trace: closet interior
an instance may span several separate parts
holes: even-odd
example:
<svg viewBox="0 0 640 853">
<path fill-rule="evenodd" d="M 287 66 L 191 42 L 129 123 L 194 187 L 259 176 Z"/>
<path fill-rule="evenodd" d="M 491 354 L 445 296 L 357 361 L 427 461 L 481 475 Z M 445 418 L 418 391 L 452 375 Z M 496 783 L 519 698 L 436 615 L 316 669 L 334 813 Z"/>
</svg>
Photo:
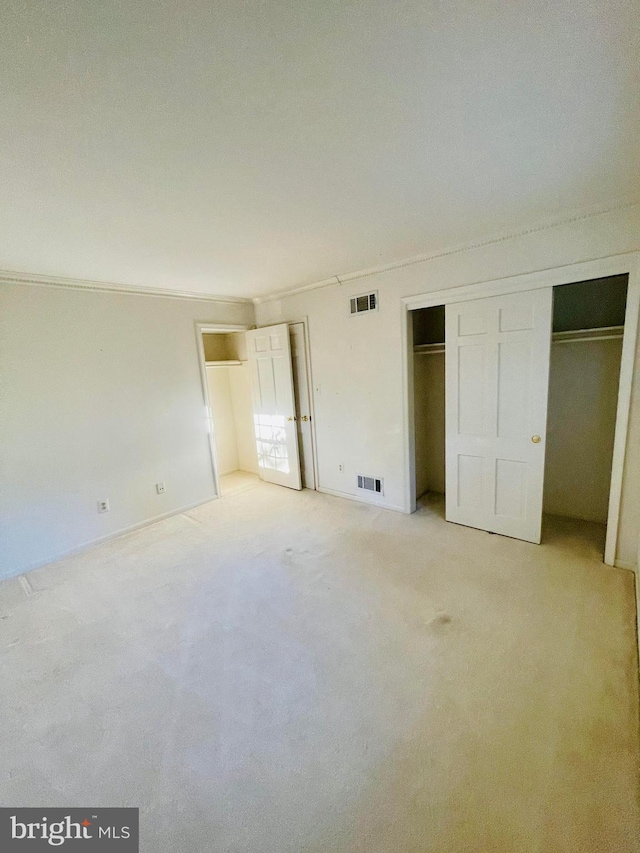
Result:
<svg viewBox="0 0 640 853">
<path fill-rule="evenodd" d="M 414 351 L 414 397 L 416 497 L 420 498 L 428 492 L 440 495 L 445 495 L 445 306 L 441 305 L 412 311 Z"/>
<path fill-rule="evenodd" d="M 550 366 L 543 511 L 550 514 L 606 524 L 607 520 L 627 291 L 627 275 L 557 286 L 554 291 L 553 330 Z"/>
<path fill-rule="evenodd" d="M 257 477 L 259 473 L 254 424 L 251 379 L 244 332 L 231 333 L 206 333 L 202 335 L 204 348 L 208 390 L 213 424 L 218 473 L 221 479 L 222 495 L 233 484 L 228 475 L 240 472 Z"/>
<path fill-rule="evenodd" d="M 553 324 L 550 365 L 543 511 L 548 514 L 606 524 L 607 518 L 626 304 L 628 275 L 621 275 L 553 287 Z M 445 306 L 436 306 L 413 311 L 415 455 L 416 498 L 432 493 L 444 495 L 445 489 Z M 600 534 L 604 544 L 604 527 Z"/>
</svg>

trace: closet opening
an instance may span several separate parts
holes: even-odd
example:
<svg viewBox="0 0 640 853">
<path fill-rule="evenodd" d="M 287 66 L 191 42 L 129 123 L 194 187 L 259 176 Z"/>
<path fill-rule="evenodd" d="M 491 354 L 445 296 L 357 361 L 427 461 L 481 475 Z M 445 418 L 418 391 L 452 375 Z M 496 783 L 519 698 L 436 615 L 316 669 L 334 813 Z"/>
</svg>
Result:
<svg viewBox="0 0 640 853">
<path fill-rule="evenodd" d="M 202 333 L 204 352 L 207 387 L 215 448 L 215 457 L 221 497 L 256 485 L 259 479 L 258 457 L 255 438 L 251 379 L 244 331 L 227 333 Z"/>
<path fill-rule="evenodd" d="M 579 541 L 603 554 L 606 540 L 627 297 L 628 275 L 623 274 L 554 286 L 544 466 L 542 541 L 560 538 Z M 415 497 L 419 504 L 444 514 L 444 496 L 446 492 L 446 424 L 445 305 L 410 310 L 413 340 L 413 395 L 415 458 Z"/>
<path fill-rule="evenodd" d="M 202 342 L 201 365 L 209 423 L 209 435 L 216 491 L 219 498 L 254 487 L 260 480 L 292 488 L 316 489 L 315 438 L 312 414 L 312 391 L 306 321 L 245 331 L 220 331 L 196 324 Z"/>
<path fill-rule="evenodd" d="M 429 504 L 444 515 L 445 475 L 445 305 L 439 305 L 412 311 L 413 335 L 414 419 L 416 500 L 424 505 Z"/>
<path fill-rule="evenodd" d="M 549 379 L 547 430 L 543 502 L 543 540 L 550 535 L 562 535 L 563 531 L 588 541 L 600 551 L 604 551 L 609 502 L 628 282 L 628 274 L 557 286 L 553 288 L 553 325 Z M 574 523 L 562 524 L 561 519 L 570 519 Z"/>
</svg>

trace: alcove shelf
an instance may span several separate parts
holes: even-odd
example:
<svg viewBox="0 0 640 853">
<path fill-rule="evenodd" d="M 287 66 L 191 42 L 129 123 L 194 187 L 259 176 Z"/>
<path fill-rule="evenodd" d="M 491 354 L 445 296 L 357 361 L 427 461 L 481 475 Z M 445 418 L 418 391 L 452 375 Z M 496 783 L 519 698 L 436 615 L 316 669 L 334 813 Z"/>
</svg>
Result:
<svg viewBox="0 0 640 853">
<path fill-rule="evenodd" d="M 414 346 L 414 353 L 419 354 L 436 354 L 445 352 L 445 343 L 432 343 L 430 344 L 422 344 Z"/>
<path fill-rule="evenodd" d="M 242 361 L 247 359 L 247 352 L 244 332 L 234 332 L 230 333 L 204 333 L 202 336 L 206 367 L 222 367 L 236 365 L 240 365 Z"/>
</svg>

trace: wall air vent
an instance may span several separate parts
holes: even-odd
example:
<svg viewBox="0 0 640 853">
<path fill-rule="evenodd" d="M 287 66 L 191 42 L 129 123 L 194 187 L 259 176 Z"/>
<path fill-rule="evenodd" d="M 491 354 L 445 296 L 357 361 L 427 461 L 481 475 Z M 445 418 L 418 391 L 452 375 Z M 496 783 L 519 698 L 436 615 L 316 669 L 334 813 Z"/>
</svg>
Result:
<svg viewBox="0 0 640 853">
<path fill-rule="evenodd" d="M 379 478 L 369 477 L 370 476 L 357 475 L 357 480 L 358 488 L 364 490 L 383 495 L 383 480 Z"/>
<path fill-rule="evenodd" d="M 350 311 L 351 315 L 354 315 L 378 309 L 378 296 L 376 291 L 372 293 L 366 294 L 350 298 Z"/>
</svg>

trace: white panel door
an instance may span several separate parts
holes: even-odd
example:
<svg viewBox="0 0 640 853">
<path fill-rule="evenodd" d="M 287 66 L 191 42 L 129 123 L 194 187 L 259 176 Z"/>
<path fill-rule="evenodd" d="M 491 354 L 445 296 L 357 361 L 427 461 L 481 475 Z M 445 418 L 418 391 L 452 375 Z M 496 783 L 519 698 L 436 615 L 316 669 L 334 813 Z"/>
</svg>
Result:
<svg viewBox="0 0 640 853">
<path fill-rule="evenodd" d="M 446 306 L 446 520 L 533 542 L 540 543 L 541 530 L 549 365 L 552 324 L 552 287 L 527 292 L 474 300 Z"/>
<path fill-rule="evenodd" d="M 287 323 L 249 331 L 246 334 L 248 353 L 252 374 L 254 422 L 259 471 L 261 478 L 272 483 L 300 490 L 302 488 L 296 424 L 292 366 L 288 327 Z"/>
<path fill-rule="evenodd" d="M 302 471 L 303 487 L 310 489 L 315 489 L 315 470 L 314 466 L 311 411 L 310 388 L 306 343 L 305 328 L 304 322 L 289 325 L 297 419 L 298 441 Z"/>
</svg>

